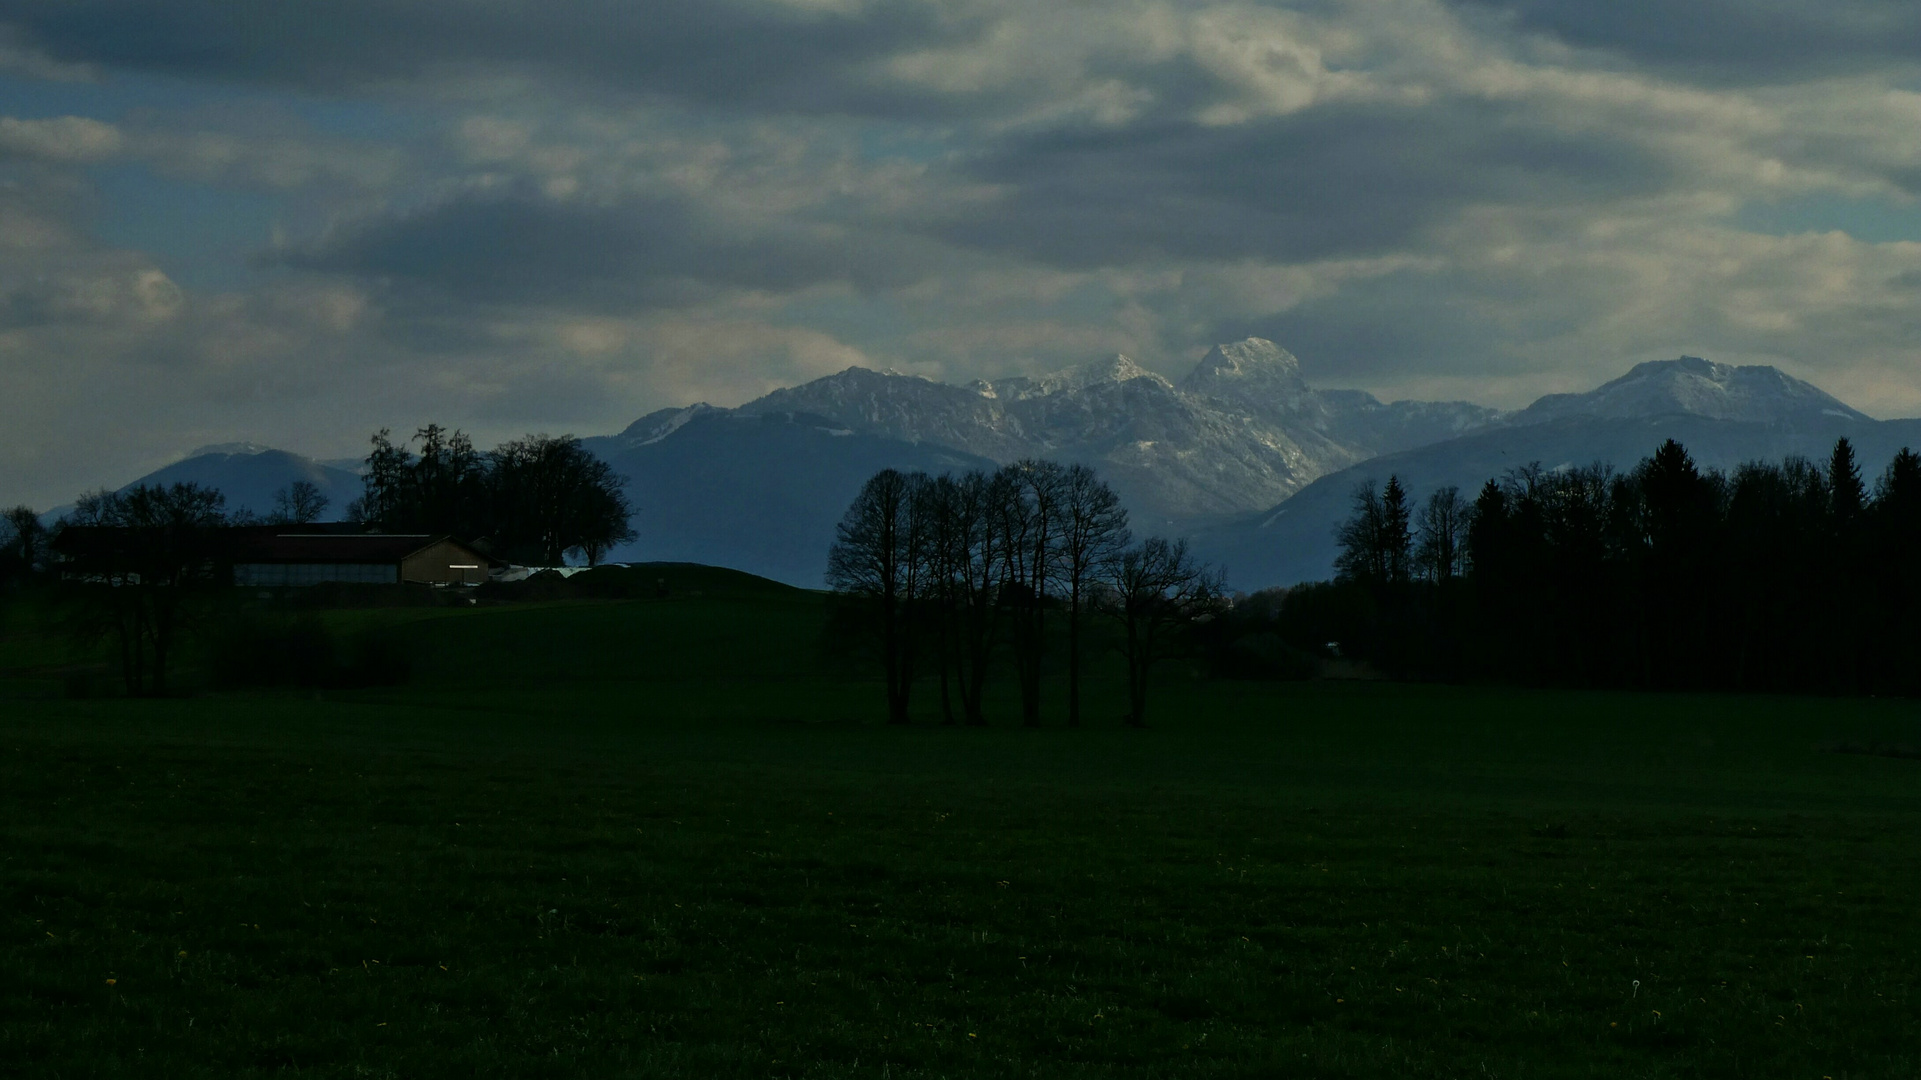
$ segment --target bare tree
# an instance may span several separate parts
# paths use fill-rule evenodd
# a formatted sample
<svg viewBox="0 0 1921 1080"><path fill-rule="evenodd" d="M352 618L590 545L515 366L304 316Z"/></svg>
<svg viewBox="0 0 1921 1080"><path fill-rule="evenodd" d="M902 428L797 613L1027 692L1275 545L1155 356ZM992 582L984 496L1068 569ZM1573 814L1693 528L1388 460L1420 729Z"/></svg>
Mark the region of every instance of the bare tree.
<svg viewBox="0 0 1921 1080"><path fill-rule="evenodd" d="M0 513L0 581L13 576L26 577L32 575L43 559L47 531L40 521L37 513L30 506L18 505Z"/></svg>
<svg viewBox="0 0 1921 1080"><path fill-rule="evenodd" d="M1126 665L1130 712L1124 721L1131 727L1145 726L1150 673L1155 664L1175 652L1183 643L1185 632L1198 617L1208 611L1222 589L1218 577L1190 556L1185 540L1171 542L1154 536L1125 551L1114 563L1110 582L1113 592L1106 602L1106 610L1121 623L1124 633L1122 649Z"/></svg>
<svg viewBox="0 0 1921 1080"><path fill-rule="evenodd" d="M1463 567L1468 505L1462 498L1457 487L1450 485L1437 490L1430 496L1421 513L1418 531L1419 540L1415 558L1422 576L1437 583L1449 581L1461 573Z"/></svg>
<svg viewBox="0 0 1921 1080"><path fill-rule="evenodd" d="M1336 560L1338 578L1380 585L1407 581L1410 571L1412 539L1407 494L1395 475L1390 477L1380 492L1375 492L1372 480L1366 481L1354 490L1354 514L1338 528L1337 538L1341 551Z"/></svg>
<svg viewBox="0 0 1921 1080"><path fill-rule="evenodd" d="M1004 545L997 508L1001 483L976 469L953 481L947 517L953 621L953 652L964 723L976 727L984 724L983 698L989 665L1001 625L1001 596L1005 585L1007 562L1002 556Z"/></svg>
<svg viewBox="0 0 1921 1080"><path fill-rule="evenodd" d="M167 487L142 485L120 493L102 492L82 497L57 539L94 615L82 629L111 634L118 647L127 692L139 697L166 694L168 667L178 632L188 618L191 600L219 580L221 555L215 530L224 523L224 497L219 491L189 483L178 483Z"/></svg>
<svg viewBox="0 0 1921 1080"><path fill-rule="evenodd" d="M1045 612L1060 556L1064 470L1052 461L1025 459L1004 467L1000 473L998 513L1007 577L1004 593L1014 625L1014 657L1021 698L1023 727L1040 727L1040 696L1045 644Z"/></svg>
<svg viewBox="0 0 1921 1080"><path fill-rule="evenodd" d="M268 524L281 525L308 524L319 520L331 502L320 490L318 486L310 481L302 479L293 481L276 492L274 498L274 509L268 518Z"/></svg>
<svg viewBox="0 0 1921 1080"><path fill-rule="evenodd" d="M1059 569L1066 589L1068 624L1068 727L1080 725L1081 631L1089 590L1126 548L1130 539L1126 512L1115 493L1087 466L1078 464L1068 468L1062 478L1059 501L1061 522Z"/></svg>
<svg viewBox="0 0 1921 1080"><path fill-rule="evenodd" d="M887 468L867 480L837 528L837 538L829 553L827 581L831 589L862 609L865 623L876 636L882 662L890 724L907 724L915 654L913 607L919 593L925 564L926 524L915 511L925 504L917 491L928 482L924 474L906 474Z"/></svg>
<svg viewBox="0 0 1921 1080"><path fill-rule="evenodd" d="M1383 529L1383 509L1372 479L1368 479L1356 486L1352 493L1353 514L1337 528L1336 538L1340 549L1335 562L1336 574L1339 579L1374 583L1385 580L1387 573L1380 540Z"/></svg>

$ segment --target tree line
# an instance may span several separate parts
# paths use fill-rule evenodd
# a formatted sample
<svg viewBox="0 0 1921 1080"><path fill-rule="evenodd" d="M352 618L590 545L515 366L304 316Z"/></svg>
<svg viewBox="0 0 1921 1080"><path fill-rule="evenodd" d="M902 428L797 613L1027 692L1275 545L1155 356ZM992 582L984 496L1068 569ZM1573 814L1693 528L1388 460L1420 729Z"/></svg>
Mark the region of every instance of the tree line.
<svg viewBox="0 0 1921 1080"><path fill-rule="evenodd" d="M54 587L67 629L79 638L110 642L129 695L152 696L169 693L168 674L184 631L205 626L218 606L212 599L231 559L226 530L236 526L308 524L325 516L328 498L310 481L296 480L279 490L267 514L228 510L223 492L200 484L143 485L87 493L51 528L30 507L17 506L0 513L0 591L15 592L44 585ZM386 429L373 436L362 496L349 505L348 517L369 529L395 533L446 533L460 536L504 559L555 565L574 552L596 564L612 546L634 538L623 480L570 436L531 435L479 454L462 433L430 425L398 445ZM89 528L90 539L56 567L52 552L62 529Z"/></svg>
<svg viewBox="0 0 1921 1080"><path fill-rule="evenodd" d="M477 451L464 433L429 424L398 444L386 428L372 436L362 496L348 506L348 518L397 533L447 533L474 542L496 557L528 564L558 566L573 552L595 566L613 548L637 537L630 523L634 511L624 491L625 480L571 436L532 435L500 444L491 452Z"/></svg>
<svg viewBox="0 0 1921 1080"><path fill-rule="evenodd" d="M1700 468L1683 446L1670 439L1630 470L1618 473L1604 465L1550 470L1532 464L1486 482L1470 504L1452 487L1433 492L1419 505L1395 478L1356 490L1353 514L1340 528L1336 580L1290 591L1275 617L1296 646L1326 648L1327 641L1402 675L1445 678L1490 678L1598 687L1908 694L1921 692L1921 563L1921 456L1904 448L1872 483L1864 479L1852 445L1843 437L1822 464L1799 457L1743 464L1730 472Z"/></svg>
<svg viewBox="0 0 1921 1080"><path fill-rule="evenodd" d="M870 477L848 508L830 550L827 579L844 618L873 644L882 670L889 721L906 724L915 683L932 666L944 723L986 724L983 701L991 670L1005 659L1013 667L1023 726L1039 726L1051 624L1065 623L1066 724L1080 725L1088 616L1112 617L1127 675L1128 725L1145 725L1149 674L1220 595L1219 579L1190 555L1185 544L1156 537L1134 543L1125 510L1109 486L1088 467L1029 459L997 469L936 476L885 469Z"/></svg>

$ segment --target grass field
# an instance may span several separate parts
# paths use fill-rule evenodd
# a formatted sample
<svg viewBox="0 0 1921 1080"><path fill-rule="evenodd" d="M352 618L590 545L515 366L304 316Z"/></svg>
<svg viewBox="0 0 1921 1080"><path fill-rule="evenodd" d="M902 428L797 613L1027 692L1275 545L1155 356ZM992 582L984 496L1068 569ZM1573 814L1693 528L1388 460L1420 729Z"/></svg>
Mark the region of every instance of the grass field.
<svg viewBox="0 0 1921 1080"><path fill-rule="evenodd" d="M1832 749L1921 743L1915 702L1598 695L1366 684L1208 683L1168 671L1152 729L1019 730L942 728L878 726L879 686L825 673L813 649L820 601L804 593L717 590L665 600L339 615L409 621L416 676L402 688L350 692L213 694L175 701L60 700L34 632L13 624L0 656L20 670L0 685L0 1071L63 1077L163 1075L861 1077L1913 1077L1921 1072L1916 966L1921 957L1921 761ZM1095 695L1092 717L1119 715L1119 699Z"/></svg>

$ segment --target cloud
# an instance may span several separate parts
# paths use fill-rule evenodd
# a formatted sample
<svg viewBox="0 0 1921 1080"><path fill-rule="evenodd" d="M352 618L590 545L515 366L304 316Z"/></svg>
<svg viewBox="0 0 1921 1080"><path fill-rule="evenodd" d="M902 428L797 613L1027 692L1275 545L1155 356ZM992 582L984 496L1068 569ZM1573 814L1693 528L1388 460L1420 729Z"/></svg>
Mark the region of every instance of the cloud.
<svg viewBox="0 0 1921 1080"><path fill-rule="evenodd" d="M1397 106L1341 105L1227 126L1185 124L1050 133L1009 141L968 164L971 175L1000 189L997 196L943 231L951 239L996 250L1015 251L1059 265L1087 267L1165 257L1295 261L1377 253L1419 241L1422 232L1465 205L1486 202L1541 204L1626 198L1659 190L1671 176L1672 166L1628 137L1613 133L1573 136L1512 107L1480 102L1460 102L1424 109Z"/></svg>
<svg viewBox="0 0 1921 1080"><path fill-rule="evenodd" d="M80 116L66 116L37 120L0 116L0 158L17 157L69 164L98 162L113 157L121 150L124 141L120 131L115 125Z"/></svg>
<svg viewBox="0 0 1921 1080"><path fill-rule="evenodd" d="M369 429L440 419L491 440L533 430L612 431L648 409L705 398L726 405L857 362L959 380L1037 370L1119 351L1176 376L1212 341L1256 332L1284 342L1322 384L1520 404L1536 393L1589 387L1638 360L1688 353L1783 366L1880 415L1921 408L1921 347L1910 316L1921 249L1809 226L1746 232L1755 205L1860 205L1913 215L1921 176L1921 96L1909 86L1916 16L1907 4L1488 0L1123 0L1094 6L1055 0L340 0L14 1L0 10L0 77L30 90L0 123L0 488L44 502L130 475L192 445L249 438L325 454L355 452ZM186 222L234 218L220 244ZM174 228L125 228L134 213Z"/></svg>
<svg viewBox="0 0 1921 1080"><path fill-rule="evenodd" d="M1692 0L1686 4L1659 0L1457 0L1465 6L1490 8L1503 13L1522 29L1548 34L1573 46L1611 51L1630 59L1710 79L1750 82L1769 82L1859 70L1865 64L1921 60L1921 9L1907 0Z"/></svg>
<svg viewBox="0 0 1921 1080"><path fill-rule="evenodd" d="M946 18L937 4L889 0L850 4L784 3L773 0L511 0L480 4L457 0L290 0L264 5L244 0L182 0L158 5L136 0L15 0L0 22L22 46L60 62L327 91L393 89L431 80L520 78L547 85L573 85L788 111L833 110L854 103L884 111L888 98L874 91L863 65L913 43L934 42L966 31L965 21Z"/></svg>
<svg viewBox="0 0 1921 1080"><path fill-rule="evenodd" d="M483 191L456 195L420 210L353 222L305 246L275 253L276 262L297 268L419 285L462 300L492 304L639 309L690 305L708 300L716 290L792 291L827 282L865 289L900 287L922 275L925 261L913 258L914 240L870 233L854 238L830 225L789 222L758 229L731 226L690 200L662 197L635 199L613 204L580 204L535 193Z"/></svg>

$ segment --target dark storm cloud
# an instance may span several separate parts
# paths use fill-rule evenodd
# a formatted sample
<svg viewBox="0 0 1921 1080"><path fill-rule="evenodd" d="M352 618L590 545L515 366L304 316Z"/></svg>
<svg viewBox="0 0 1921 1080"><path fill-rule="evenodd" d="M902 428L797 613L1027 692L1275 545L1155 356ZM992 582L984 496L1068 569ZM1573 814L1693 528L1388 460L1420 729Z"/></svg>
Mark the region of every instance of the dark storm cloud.
<svg viewBox="0 0 1921 1080"><path fill-rule="evenodd" d="M863 235L857 242L827 228L788 224L757 231L726 227L687 202L659 199L608 206L583 206L549 200L535 194L487 194L457 197L416 212L357 223L338 230L308 246L272 255L275 261L305 269L423 285L467 301L578 307L655 307L698 302L723 289L786 291L824 282L845 282L861 288L897 287L919 279L911 240Z"/></svg>
<svg viewBox="0 0 1921 1080"><path fill-rule="evenodd" d="M1007 194L976 217L948 225L943 233L958 243L1025 254L1061 266L1094 267L1161 257L1296 260L1381 253L1414 241L1424 229L1467 204L1494 202L1528 205L1613 198L1658 190L1671 175L1671 165L1620 135L1571 135L1497 106L1457 103L1416 109L1386 106L1327 106L1289 116L1218 128L1191 123L1049 134L1014 141L973 161L969 170L978 179L1007 186Z"/></svg>
<svg viewBox="0 0 1921 1080"><path fill-rule="evenodd" d="M0 28L55 59L180 76L330 90L467 72L527 74L557 84L584 80L600 87L780 110L836 109L858 104L884 111L897 99L869 90L857 68L865 62L917 44L936 44L968 29L935 17L929 6L894 0L869 6L857 14L810 12L760 0L553 0L476 3L454 0L15 0L0 13Z"/></svg>
<svg viewBox="0 0 1921 1080"><path fill-rule="evenodd" d="M1508 14L1524 29L1548 33L1574 46L1609 50L1646 63L1697 70L1702 77L1771 83L1787 76L1849 73L1872 61L1921 59L1921 5L1911 0L1541 0L1453 0L1462 7L1492 8Z"/></svg>

